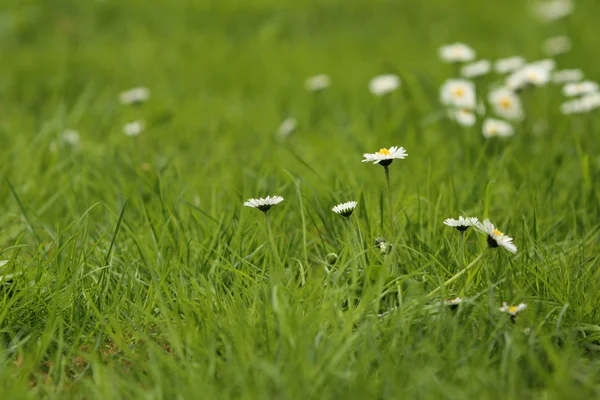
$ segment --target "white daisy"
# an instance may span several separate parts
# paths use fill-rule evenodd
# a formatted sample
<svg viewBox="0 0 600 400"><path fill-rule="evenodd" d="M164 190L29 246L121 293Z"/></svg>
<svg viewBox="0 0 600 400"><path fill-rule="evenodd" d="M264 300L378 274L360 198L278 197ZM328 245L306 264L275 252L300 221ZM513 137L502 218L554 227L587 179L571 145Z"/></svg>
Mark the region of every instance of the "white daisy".
<svg viewBox="0 0 600 400"><path fill-rule="evenodd" d="M513 72L519 69L525 65L525 59L519 56L515 56L496 60L494 63L494 69L496 73L500 74L504 74Z"/></svg>
<svg viewBox="0 0 600 400"><path fill-rule="evenodd" d="M496 89L490 92L488 96L488 100L493 107L494 111L497 115L510 120L518 120L523 118L523 109L521 101L517 94L515 94L512 90L503 87L503 88Z"/></svg>
<svg viewBox="0 0 600 400"><path fill-rule="evenodd" d="M567 69L565 70L556 71L552 73L552 82L557 83L561 83L576 82L581 81L584 77L584 72L579 69Z"/></svg>
<svg viewBox="0 0 600 400"><path fill-rule="evenodd" d="M491 61L483 59L476 62L470 64L464 65L461 69L461 75L466 78L474 78L479 77L485 75L489 73L491 69Z"/></svg>
<svg viewBox="0 0 600 400"><path fill-rule="evenodd" d="M506 236L501 232L495 228L493 224L487 219L482 222L484 223L478 222L474 227L481 232L487 235L487 243L490 248L502 247L509 251L513 253L517 253L517 247L513 243L513 238Z"/></svg>
<svg viewBox="0 0 600 400"><path fill-rule="evenodd" d="M482 128L482 133L485 138L500 137L506 137L514 135L514 130L513 126L509 123L505 121L491 118L487 118L484 122Z"/></svg>
<svg viewBox="0 0 600 400"><path fill-rule="evenodd" d="M462 108L472 109L476 107L476 98L475 85L470 81L462 79L450 79L443 83L440 89L440 100L444 105Z"/></svg>
<svg viewBox="0 0 600 400"><path fill-rule="evenodd" d="M580 96L580 95L593 93L598 91L598 83L591 81L584 81L580 82L567 83L563 88L563 94L569 97Z"/></svg>
<svg viewBox="0 0 600 400"><path fill-rule="evenodd" d="M363 158L362 162L373 162L373 164L378 164L386 167L392 163L394 159L403 159L407 157L407 151L402 147L392 146L389 150L385 148L380 149L377 153L367 153L363 154L364 160Z"/></svg>
<svg viewBox="0 0 600 400"><path fill-rule="evenodd" d="M477 218L471 217L466 217L459 216L458 219L447 218L443 223L448 226L455 228L459 231L462 232L466 231L469 227L474 226L479 222Z"/></svg>
<svg viewBox="0 0 600 400"><path fill-rule="evenodd" d="M74 130L66 130L62 132L62 141L70 145L75 146L80 143L80 136L78 132Z"/></svg>
<svg viewBox="0 0 600 400"><path fill-rule="evenodd" d="M257 198L259 199L252 198L243 203L243 205L249 207L256 208L264 212L268 211L271 207L280 203L285 199L280 196L268 196L265 198Z"/></svg>
<svg viewBox="0 0 600 400"><path fill-rule="evenodd" d="M278 134L283 137L287 137L291 135L296 129L297 125L297 121L294 117L290 117L283 120L278 129Z"/></svg>
<svg viewBox="0 0 600 400"><path fill-rule="evenodd" d="M506 81L506 86L513 90L518 90L530 85L533 86L542 86L549 82L552 69L545 60L543 65L541 62L524 65L525 66L509 75Z"/></svg>
<svg viewBox="0 0 600 400"><path fill-rule="evenodd" d="M475 51L467 45L462 43L453 43L455 44L445 45L440 48L438 53L440 58L443 62L450 63L468 62L474 60L476 55Z"/></svg>
<svg viewBox="0 0 600 400"><path fill-rule="evenodd" d="M342 203L337 205L332 208L332 211L342 216L346 217L350 217L355 209L357 205L357 201L348 201L350 202Z"/></svg>
<svg viewBox="0 0 600 400"><path fill-rule="evenodd" d="M508 306L506 302L503 302L501 308L499 308L499 311L507 313L511 315L511 316L515 316L520 312L524 310L527 306L527 304L523 303L520 304L515 306Z"/></svg>
<svg viewBox="0 0 600 400"><path fill-rule="evenodd" d="M138 87L122 92L119 97L121 104L126 105L135 104L139 104L148 100L150 96L150 90L144 87Z"/></svg>
<svg viewBox="0 0 600 400"><path fill-rule="evenodd" d="M452 309L454 309L458 307L464 300L462 298L458 297L456 297L456 298L444 300L443 303L443 304L448 306Z"/></svg>
<svg viewBox="0 0 600 400"><path fill-rule="evenodd" d="M454 109L449 111L449 115L450 119L454 120L459 124L463 126L469 126L469 127L474 125L476 121L476 114L471 111L467 109Z"/></svg>
<svg viewBox="0 0 600 400"><path fill-rule="evenodd" d="M554 56L569 52L572 46L572 43L569 37L562 35L554 36L549 38L544 41L542 46L544 53L550 56Z"/></svg>
<svg viewBox="0 0 600 400"><path fill-rule="evenodd" d="M381 96L391 92L397 89L400 85L400 80L398 76L393 74L387 74L383 75L379 75L371 79L369 83L369 89L374 95Z"/></svg>
<svg viewBox="0 0 600 400"><path fill-rule="evenodd" d="M590 110L599 108L600 106L600 93L596 92L588 94L587 94L581 97L580 99Z"/></svg>
<svg viewBox="0 0 600 400"><path fill-rule="evenodd" d="M596 92L594 93L587 94L577 99L572 100L562 103L560 107L561 113L566 115L575 114L581 114L589 112L600 107L600 93Z"/></svg>
<svg viewBox="0 0 600 400"><path fill-rule="evenodd" d="M573 12L574 6L573 2L570 0L551 0L549 1L539 1L534 4L533 13L539 18L545 21L549 22L564 18L571 14Z"/></svg>
<svg viewBox="0 0 600 400"><path fill-rule="evenodd" d="M308 78L305 82L305 86L306 90L313 92L320 91L325 89L329 87L331 83L331 80L329 76L325 74L320 74Z"/></svg>
<svg viewBox="0 0 600 400"><path fill-rule="evenodd" d="M127 136L137 136L141 134L145 128L145 122L141 120L137 121L135 121L128 123L123 126L123 133Z"/></svg>

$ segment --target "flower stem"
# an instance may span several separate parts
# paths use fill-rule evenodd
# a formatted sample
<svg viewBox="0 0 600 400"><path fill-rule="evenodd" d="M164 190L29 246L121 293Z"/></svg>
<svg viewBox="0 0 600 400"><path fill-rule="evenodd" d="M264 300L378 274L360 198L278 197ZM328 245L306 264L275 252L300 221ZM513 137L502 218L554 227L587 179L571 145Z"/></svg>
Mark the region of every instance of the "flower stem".
<svg viewBox="0 0 600 400"><path fill-rule="evenodd" d="M446 287L458 279L464 274L477 264L478 261L482 258L485 253L486 252L483 252L468 265L445 282L444 282L443 286L447 286ZM433 297L441 290L442 286L439 286L428 294L426 298L430 299Z"/></svg>
<svg viewBox="0 0 600 400"><path fill-rule="evenodd" d="M395 234L395 227L393 215L392 204L392 199L391 184L390 179L389 166L385 165L384 167L386 180L387 194L388 211L389 215L389 225L392 226L392 234Z"/></svg>
<svg viewBox="0 0 600 400"><path fill-rule="evenodd" d="M273 258L277 260L277 264L279 264L279 266L283 267L283 264L281 259L279 256L272 231L271 222L271 220L269 216L268 211L265 211L264 213L266 220L267 229L272 252L272 254Z"/></svg>

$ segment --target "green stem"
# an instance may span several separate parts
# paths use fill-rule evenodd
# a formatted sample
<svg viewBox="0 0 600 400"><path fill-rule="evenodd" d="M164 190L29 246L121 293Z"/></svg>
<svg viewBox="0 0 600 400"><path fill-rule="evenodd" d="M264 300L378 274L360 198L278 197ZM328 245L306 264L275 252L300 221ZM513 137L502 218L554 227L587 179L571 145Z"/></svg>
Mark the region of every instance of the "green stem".
<svg viewBox="0 0 600 400"><path fill-rule="evenodd" d="M277 260L277 264L281 267L283 268L283 264L281 259L279 256L277 248L272 231L271 222L271 220L269 216L268 211L265 211L264 213L266 220L267 229L273 257Z"/></svg>
<svg viewBox="0 0 600 400"><path fill-rule="evenodd" d="M387 194L388 211L389 215L389 223L392 227L392 234L395 234L395 227L393 215L392 204L392 199L391 184L390 179L389 166L384 166L386 180Z"/></svg>
<svg viewBox="0 0 600 400"><path fill-rule="evenodd" d="M446 282L442 285L446 287L458 279L464 274L468 271L482 258L485 253L486 252L482 252L481 254L468 265L460 271L446 281ZM441 291L442 286L439 286L427 295L427 299L431 299L433 297L440 291Z"/></svg>

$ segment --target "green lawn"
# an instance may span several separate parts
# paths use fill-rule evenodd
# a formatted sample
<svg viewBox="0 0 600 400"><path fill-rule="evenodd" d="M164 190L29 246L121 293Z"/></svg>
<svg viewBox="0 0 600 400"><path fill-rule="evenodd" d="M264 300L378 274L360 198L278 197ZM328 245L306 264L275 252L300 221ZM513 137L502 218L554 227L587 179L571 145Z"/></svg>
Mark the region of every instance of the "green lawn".
<svg viewBox="0 0 600 400"><path fill-rule="evenodd" d="M581 68L588 80L600 79L598 0L578 0L573 15L547 24L531 16L531 2L520 0L252 0L4 0L0 9L0 349L0 398L295 399L588 399L600 397L600 111L565 116L560 113L561 85L551 84L519 92L526 118L513 123L514 137L485 139L482 134L483 115L469 128L448 119L439 99L439 86L458 71L438 58L438 47L458 41L472 45L479 58L495 59L519 55L532 62L543 58L542 43L552 35L569 35L573 50L555 57L558 69ZM469 228L464 235L442 223L459 215L489 219L514 240L518 253L488 247L486 237ZM389 165L391 190L387 193L384 167L361 162L363 154L402 145L409 156ZM395 92L378 98L368 91L369 79L389 72L403 81ZM242 205L248 198L281 195L286 199L269 211L272 235L261 212ZM118 94L137 85L149 88L151 98L139 106L121 105ZM323 72L331 77L331 86L319 93L305 90L304 79ZM477 96L484 102L489 89L503 82L493 73L477 80ZM335 204L358 200L354 214L347 221L330 210ZM146 129L135 138L122 134L123 124L144 119ZM276 134L282 121L293 116L298 127L288 138ZM515 319L499 310L503 302L528 305ZM72 143L62 134L68 129L79 131L79 142ZM465 300L455 309L442 302L458 296ZM338 254L336 265L327 265L328 253ZM385 253L373 241L386 239Z"/></svg>

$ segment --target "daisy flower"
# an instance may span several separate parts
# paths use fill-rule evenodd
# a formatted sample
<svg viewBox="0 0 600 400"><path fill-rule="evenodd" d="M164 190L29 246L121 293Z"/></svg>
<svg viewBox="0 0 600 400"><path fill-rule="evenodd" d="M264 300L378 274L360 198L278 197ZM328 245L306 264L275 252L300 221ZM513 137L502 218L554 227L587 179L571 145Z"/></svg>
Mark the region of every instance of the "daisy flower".
<svg viewBox="0 0 600 400"><path fill-rule="evenodd" d="M297 121L294 117L290 117L283 120L278 129L278 134L282 137L287 137L291 135L296 129L297 125Z"/></svg>
<svg viewBox="0 0 600 400"><path fill-rule="evenodd" d="M260 211L267 212L271 207L280 203L285 199L280 196L268 196L265 198L257 198L259 199L252 198L243 203L244 206L255 208L259 209Z"/></svg>
<svg viewBox="0 0 600 400"><path fill-rule="evenodd" d="M518 90L528 86L542 86L549 82L551 70L550 65L538 63L532 63L534 64L529 64L511 74L506 80L506 86L513 90Z"/></svg>
<svg viewBox="0 0 600 400"><path fill-rule="evenodd" d="M563 103L560 108L562 114L566 115L575 114L581 114L589 112L595 109L600 107L600 93L596 92L594 93L587 94L579 98Z"/></svg>
<svg viewBox="0 0 600 400"><path fill-rule="evenodd" d="M385 148L380 149L377 153L367 153L363 154L364 160L363 158L362 162L373 162L373 164L378 164L386 167L390 165L394 159L403 159L407 157L407 151L402 147L392 146L389 150Z"/></svg>
<svg viewBox="0 0 600 400"><path fill-rule="evenodd" d="M499 59L494 62L494 69L496 73L500 74L504 74L513 72L519 69L525 65L525 59L519 56L514 56L506 58Z"/></svg>
<svg viewBox="0 0 600 400"><path fill-rule="evenodd" d="M520 98L511 90L507 88L500 88L494 90L489 93L488 98L489 103L493 106L494 110L497 115L510 120L518 120L523 118L523 107Z"/></svg>
<svg viewBox="0 0 600 400"><path fill-rule="evenodd" d="M580 96L580 95L593 93L598 91L598 83L591 81L583 81L581 82L567 83L563 88L563 94L569 97Z"/></svg>
<svg viewBox="0 0 600 400"><path fill-rule="evenodd" d="M383 75L379 75L371 79L369 83L369 89L374 95L381 96L391 92L397 89L400 85L400 80L398 76L393 74L387 74Z"/></svg>
<svg viewBox="0 0 600 400"><path fill-rule="evenodd" d="M127 136L131 137L133 136L137 136L141 134L145 128L145 122L140 120L139 121L135 121L128 123L123 126L123 133Z"/></svg>
<svg viewBox="0 0 600 400"><path fill-rule="evenodd" d="M150 90L144 87L137 87L126 91L122 92L119 97L121 104L126 105L139 104L148 100L150 96Z"/></svg>
<svg viewBox="0 0 600 400"><path fill-rule="evenodd" d="M438 53L440 58L443 62L449 63L453 63L468 62L474 60L476 55L475 51L467 45L462 43L456 43L452 44L446 45L440 48Z"/></svg>
<svg viewBox="0 0 600 400"><path fill-rule="evenodd" d="M463 126L469 126L469 127L474 125L476 121L476 114L471 111L467 109L456 109L449 111L449 117L458 123Z"/></svg>
<svg viewBox="0 0 600 400"><path fill-rule="evenodd" d="M476 98L475 85L470 81L462 79L450 79L443 83L440 89L440 100L444 105L457 107L458 108L463 108L472 109L476 107Z"/></svg>
<svg viewBox="0 0 600 400"><path fill-rule="evenodd" d="M457 308L458 308L459 304L460 304L465 300L461 299L463 298L457 297L453 299L448 299L443 301L443 304L447 306L451 309L453 310Z"/></svg>
<svg viewBox="0 0 600 400"><path fill-rule="evenodd" d="M61 136L63 141L64 142L70 145L75 146L80 143L80 136L78 132L74 130L66 130L64 131L63 131Z"/></svg>
<svg viewBox="0 0 600 400"><path fill-rule="evenodd" d="M534 4L533 13L539 18L547 22L550 22L567 17L569 15L573 12L574 6L573 2L570 0L552 0L546 1L538 2Z"/></svg>
<svg viewBox="0 0 600 400"><path fill-rule="evenodd" d="M331 83L331 80L329 76L325 74L320 74L308 78L305 82L305 89L312 92L321 91L329 87Z"/></svg>
<svg viewBox="0 0 600 400"><path fill-rule="evenodd" d="M495 228L493 224L487 219L482 222L484 223L478 222L474 227L481 232L487 235L487 243L490 248L502 247L509 251L513 253L517 253L517 247L513 243L513 238L506 236L501 232Z"/></svg>
<svg viewBox="0 0 600 400"><path fill-rule="evenodd" d="M581 81L584 77L584 73L579 69L568 69L564 70L556 71L552 73L552 83L561 83L576 82Z"/></svg>
<svg viewBox="0 0 600 400"><path fill-rule="evenodd" d="M508 306L506 302L502 302L502 307L499 308L499 311L510 314L511 316L515 316L520 312L524 310L527 306L527 304L523 303L520 304L515 306Z"/></svg>
<svg viewBox="0 0 600 400"><path fill-rule="evenodd" d="M572 43L569 37L562 35L554 36L547 39L543 42L542 48L545 54L549 56L554 56L569 52L572 46Z"/></svg>
<svg viewBox="0 0 600 400"><path fill-rule="evenodd" d="M498 137L506 137L514 135L514 130L513 126L509 123L505 121L497 119L491 118L487 118L484 122L482 128L482 132L484 137L489 139L489 138L497 136Z"/></svg>
<svg viewBox="0 0 600 400"><path fill-rule="evenodd" d="M479 222L477 218L471 217L464 217L460 216L456 219L449 218L443 221L444 224L450 227L456 228L458 231L462 232L466 231L469 227L474 226Z"/></svg>
<svg viewBox="0 0 600 400"><path fill-rule="evenodd" d="M350 201L348 202L339 204L333 207L332 210L335 213L344 217L350 217L354 211L357 205L357 201Z"/></svg>
<svg viewBox="0 0 600 400"><path fill-rule="evenodd" d="M461 75L466 78L474 78L482 76L488 74L491 70L491 61L483 59L476 62L470 64L464 65L461 69Z"/></svg>

